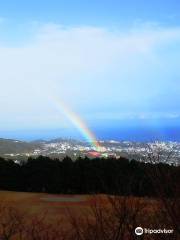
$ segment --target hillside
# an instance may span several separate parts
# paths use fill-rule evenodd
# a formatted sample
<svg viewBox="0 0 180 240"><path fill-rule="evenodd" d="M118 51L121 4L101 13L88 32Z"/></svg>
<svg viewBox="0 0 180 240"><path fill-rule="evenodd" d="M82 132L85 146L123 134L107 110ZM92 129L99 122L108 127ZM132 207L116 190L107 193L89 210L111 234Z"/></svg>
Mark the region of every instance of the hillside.
<svg viewBox="0 0 180 240"><path fill-rule="evenodd" d="M20 153L33 152L34 149L38 147L39 147L39 145L38 143L34 144L36 143L30 143L22 141L9 139L4 139L0 138L0 155L7 154L16 154Z"/></svg>

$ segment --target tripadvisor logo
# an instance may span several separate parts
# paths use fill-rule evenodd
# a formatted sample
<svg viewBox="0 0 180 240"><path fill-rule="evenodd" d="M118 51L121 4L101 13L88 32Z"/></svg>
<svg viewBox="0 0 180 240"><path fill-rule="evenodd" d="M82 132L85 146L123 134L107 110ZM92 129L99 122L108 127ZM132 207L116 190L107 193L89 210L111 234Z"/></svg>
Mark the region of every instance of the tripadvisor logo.
<svg viewBox="0 0 180 240"><path fill-rule="evenodd" d="M154 229L144 228L144 229L140 227L137 227L135 230L135 234L138 235L142 235L143 233L146 234L171 234L175 231L172 229Z"/></svg>
<svg viewBox="0 0 180 240"><path fill-rule="evenodd" d="M142 235L143 233L143 228L139 227L138 226L135 230L135 234L138 235Z"/></svg>

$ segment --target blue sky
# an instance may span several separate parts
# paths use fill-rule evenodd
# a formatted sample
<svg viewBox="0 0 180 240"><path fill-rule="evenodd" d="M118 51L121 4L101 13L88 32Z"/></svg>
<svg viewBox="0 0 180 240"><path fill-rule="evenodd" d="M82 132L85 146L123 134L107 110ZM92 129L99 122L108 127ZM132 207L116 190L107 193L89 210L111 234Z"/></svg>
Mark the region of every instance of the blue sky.
<svg viewBox="0 0 180 240"><path fill-rule="evenodd" d="M88 124L96 127L102 125L107 127L118 123L122 126L138 125L175 126L180 126L180 60L180 1L94 1L36 1L0 1L0 81L1 86L0 99L1 116L0 121L0 131L8 131L20 129L37 129L72 128L71 124L62 113L55 108L52 95L67 103L66 104L80 115Z"/></svg>
<svg viewBox="0 0 180 240"><path fill-rule="evenodd" d="M47 1L40 0L36 1L35 0L29 1L18 0L14 1L10 1L1 1L0 6L0 12L1 16L11 19L16 22L29 21L35 20L36 21L51 22L74 25L74 24L101 25L126 25L130 24L136 20L162 22L165 24L179 23L179 10L180 4L178 0L167 1L159 0L146 1L142 0L135 0L137 1L129 0L126 1L116 0L109 1L105 0L94 0L88 1L89 0L80 1L82 0L71 1L67 0L61 1L57 0Z"/></svg>

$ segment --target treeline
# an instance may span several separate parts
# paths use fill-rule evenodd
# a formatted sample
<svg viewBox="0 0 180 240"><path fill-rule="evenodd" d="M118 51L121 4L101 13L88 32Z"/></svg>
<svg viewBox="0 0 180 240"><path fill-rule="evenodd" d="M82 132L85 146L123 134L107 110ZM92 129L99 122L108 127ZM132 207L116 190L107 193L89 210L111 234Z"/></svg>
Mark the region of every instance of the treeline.
<svg viewBox="0 0 180 240"><path fill-rule="evenodd" d="M173 196L174 192L173 188L169 187L169 183L180 185L180 167L171 166L167 164L157 163L159 164L144 163L133 160L129 161L128 159L124 158L115 159L111 158L104 159L102 158L90 159L86 157L84 158L79 158L75 161L72 161L70 157L66 157L61 161L57 159L51 159L40 155L37 159L30 158L25 162L18 164L11 160L6 160L0 157L0 189L3 190L19 191L34 192L61 193L66 194L79 194L100 193L138 196L157 196L157 184L164 185L166 196ZM155 173L159 180L154 181ZM164 179L168 179L166 183Z"/></svg>

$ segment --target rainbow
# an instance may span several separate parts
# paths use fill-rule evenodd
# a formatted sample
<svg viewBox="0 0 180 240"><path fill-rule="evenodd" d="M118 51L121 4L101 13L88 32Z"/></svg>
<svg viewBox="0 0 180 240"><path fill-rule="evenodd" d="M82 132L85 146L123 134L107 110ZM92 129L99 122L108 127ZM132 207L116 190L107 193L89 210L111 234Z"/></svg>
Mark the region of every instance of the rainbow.
<svg viewBox="0 0 180 240"><path fill-rule="evenodd" d="M86 140L88 142L94 147L96 151L100 151L101 149L101 147L94 134L89 128L81 117L76 113L66 104L61 100L53 96L53 102L55 105L57 110L63 112L63 113L73 124L80 132L82 135Z"/></svg>

